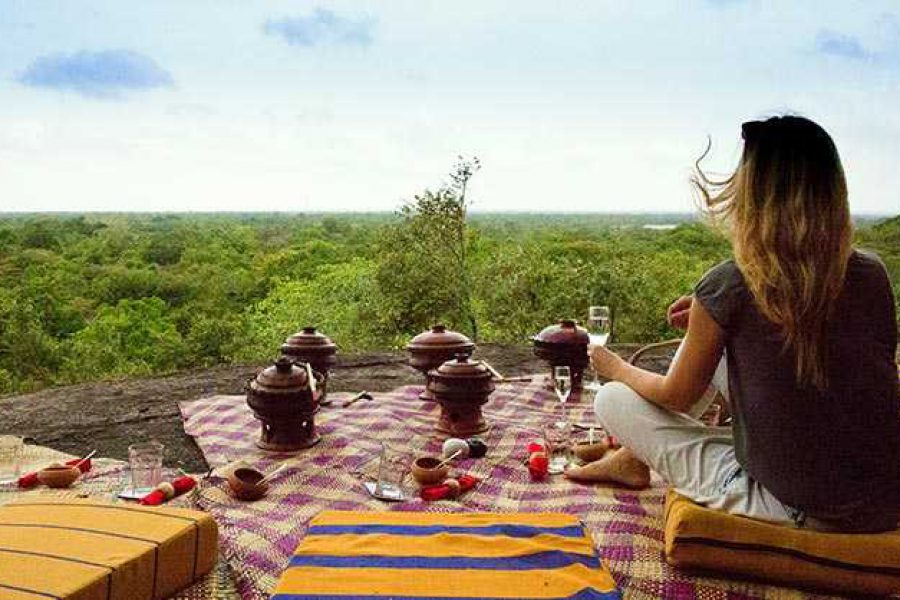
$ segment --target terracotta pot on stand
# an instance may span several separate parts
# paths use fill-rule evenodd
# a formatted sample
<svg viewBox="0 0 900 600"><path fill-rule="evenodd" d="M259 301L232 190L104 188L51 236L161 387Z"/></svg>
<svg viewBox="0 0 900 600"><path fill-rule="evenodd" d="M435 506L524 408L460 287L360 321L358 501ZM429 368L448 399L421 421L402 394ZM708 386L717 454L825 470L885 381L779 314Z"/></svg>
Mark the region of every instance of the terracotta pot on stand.
<svg viewBox="0 0 900 600"><path fill-rule="evenodd" d="M282 355L296 362L309 363L313 370L321 375L321 381L317 387L318 396L317 401L322 404L325 400L327 393L327 386L331 370L336 364L337 345L328 337L317 331L316 327L308 326L286 339L281 348Z"/></svg>
<svg viewBox="0 0 900 600"><path fill-rule="evenodd" d="M444 325L439 324L414 337L409 343L406 348L410 355L408 364L423 373L426 378L426 388L420 395L418 399L426 401L436 401L429 388L430 377L429 372L460 354L470 356L474 350L475 344L467 337L460 333L448 330Z"/></svg>
<svg viewBox="0 0 900 600"><path fill-rule="evenodd" d="M309 374L312 370L306 364L296 365L288 358L282 357L273 365L261 371L247 386L247 402L256 417L261 423L261 433L256 445L265 450L281 452L288 452L300 450L316 444L320 439L315 427L314 414L318 406L309 381Z"/></svg>
<svg viewBox="0 0 900 600"><path fill-rule="evenodd" d="M430 372L428 388L442 407L436 431L449 436L464 438L479 434L487 430L488 426L483 416L481 408L488 400L495 387L491 371L480 361L471 361L467 354L461 352L454 360L446 362Z"/></svg>
<svg viewBox="0 0 900 600"><path fill-rule="evenodd" d="M550 387L553 388L553 369L557 366L569 366L571 370L572 382L572 395L569 400L575 400L580 398L582 387L583 372L590 362L587 352L589 341L589 336L586 330L578 325L574 320L564 319L557 324L546 327L532 338L534 346L534 354L549 363L550 369Z"/></svg>

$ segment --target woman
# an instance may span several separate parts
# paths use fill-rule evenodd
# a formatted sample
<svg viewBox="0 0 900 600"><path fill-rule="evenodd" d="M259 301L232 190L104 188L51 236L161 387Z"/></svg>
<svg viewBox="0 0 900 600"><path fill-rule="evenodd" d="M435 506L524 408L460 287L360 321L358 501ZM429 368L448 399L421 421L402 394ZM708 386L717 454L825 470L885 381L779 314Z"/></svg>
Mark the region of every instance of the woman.
<svg viewBox="0 0 900 600"><path fill-rule="evenodd" d="M682 298L669 309L670 323L687 327L685 338L667 375L661 376L636 368L602 347L591 347L591 361L599 374L613 380L596 395L595 410L601 423L624 447L597 462L566 472L572 479L616 482L636 487L648 486L650 467L684 495L712 508L768 521L830 531L870 532L894 529L900 519L900 407L896 364L897 327L892 290L884 267L877 257L853 250L845 177L834 142L819 125L800 117L784 116L743 124L744 150L737 170L726 181L712 182L699 170L694 182L712 216L720 217L730 230L735 258L712 268L697 285L692 298ZM707 428L690 416L701 414L709 403L701 400L711 383L718 385L731 404L733 427Z"/></svg>

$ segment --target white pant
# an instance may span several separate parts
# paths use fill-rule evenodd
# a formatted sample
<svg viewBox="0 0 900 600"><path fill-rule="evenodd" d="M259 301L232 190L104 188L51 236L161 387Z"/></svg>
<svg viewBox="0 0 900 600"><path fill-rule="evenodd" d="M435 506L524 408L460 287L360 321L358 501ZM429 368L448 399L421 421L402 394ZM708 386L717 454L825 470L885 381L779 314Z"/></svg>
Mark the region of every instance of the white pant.
<svg viewBox="0 0 900 600"><path fill-rule="evenodd" d="M709 391L692 408L689 415L666 410L646 400L629 387L619 382L606 383L597 393L594 406L597 417L605 429L646 464L660 475L681 494L700 504L726 512L781 524L795 524L796 512L784 505L759 483L749 477L736 461L731 427L708 427L696 419L711 403L717 390L727 398L727 373L723 357L715 374Z"/></svg>

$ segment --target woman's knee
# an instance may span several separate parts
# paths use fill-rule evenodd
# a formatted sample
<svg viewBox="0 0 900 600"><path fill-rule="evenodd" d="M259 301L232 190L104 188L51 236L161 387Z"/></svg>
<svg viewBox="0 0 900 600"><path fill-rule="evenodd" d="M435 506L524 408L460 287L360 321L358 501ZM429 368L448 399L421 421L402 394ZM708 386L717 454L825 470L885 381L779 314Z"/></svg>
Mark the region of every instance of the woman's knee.
<svg viewBox="0 0 900 600"><path fill-rule="evenodd" d="M594 400L594 411L600 423L609 431L616 430L615 424L619 416L630 412L628 408L638 402L647 402L633 390L623 383L614 381L605 384L598 391Z"/></svg>

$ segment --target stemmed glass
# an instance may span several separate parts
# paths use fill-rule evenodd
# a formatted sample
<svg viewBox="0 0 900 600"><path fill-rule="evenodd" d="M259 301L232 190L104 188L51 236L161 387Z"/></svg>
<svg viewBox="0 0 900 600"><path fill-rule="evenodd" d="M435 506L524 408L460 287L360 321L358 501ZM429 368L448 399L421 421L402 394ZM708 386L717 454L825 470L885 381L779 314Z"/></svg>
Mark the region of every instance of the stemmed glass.
<svg viewBox="0 0 900 600"><path fill-rule="evenodd" d="M590 306L588 315L587 326L589 337L589 341L591 345L606 346L611 334L612 326L611 309L607 306ZM595 391L602 387L598 380L596 371L594 371L594 381L584 388Z"/></svg>
<svg viewBox="0 0 900 600"><path fill-rule="evenodd" d="M547 442L550 446L551 458L548 470L551 473L562 473L570 461L569 451L571 432L571 427L566 410L566 403L571 392L572 384L571 370L569 366L555 366L553 370L554 382L554 389L559 399L563 419L552 424L545 433Z"/></svg>
<svg viewBox="0 0 900 600"><path fill-rule="evenodd" d="M569 366L554 366L554 388L561 405L562 413L562 423L567 425L568 421L565 406L571 392L571 370Z"/></svg>

